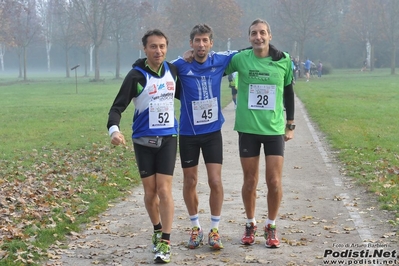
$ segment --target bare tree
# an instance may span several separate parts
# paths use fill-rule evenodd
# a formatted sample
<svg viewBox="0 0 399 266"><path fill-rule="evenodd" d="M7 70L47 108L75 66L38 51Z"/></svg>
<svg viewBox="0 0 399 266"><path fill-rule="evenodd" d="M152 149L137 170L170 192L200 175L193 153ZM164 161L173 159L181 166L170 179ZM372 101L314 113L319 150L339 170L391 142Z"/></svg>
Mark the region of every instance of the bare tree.
<svg viewBox="0 0 399 266"><path fill-rule="evenodd" d="M75 7L79 15L80 20L86 31L91 40L94 47L94 54L95 74L94 81L99 81L100 79L99 49L106 37L110 22L109 17L110 9L114 7L115 0L73 0L74 7Z"/></svg>
<svg viewBox="0 0 399 266"><path fill-rule="evenodd" d="M343 31L345 35L349 38L356 38L362 41L364 45L365 57L367 61L367 65L370 67L370 71L374 69L374 49L376 40L382 38L381 20L377 11L379 8L379 2L372 0L352 0L351 2L350 9L345 18Z"/></svg>
<svg viewBox="0 0 399 266"><path fill-rule="evenodd" d="M39 17L40 15L42 26L42 35L44 39L46 48L47 64L47 71L50 72L51 70L51 50L53 43L53 33L54 15L53 8L54 4L54 0L36 0L37 2L37 12Z"/></svg>
<svg viewBox="0 0 399 266"><path fill-rule="evenodd" d="M38 37L38 33L40 32L41 28L38 16L36 10L36 4L35 0L29 0L21 1L13 0L9 10L10 14L9 14L12 21L10 25L10 31L12 34L12 42L16 45L19 59L19 76L21 79L23 71L23 78L25 82L27 79L27 48L31 42L35 37Z"/></svg>
<svg viewBox="0 0 399 266"><path fill-rule="evenodd" d="M3 71L5 70L4 65L4 57L6 50L6 46L11 44L10 43L10 21L9 12L8 10L9 6L8 2L1 1L0 4L0 54L0 58L1 70Z"/></svg>
<svg viewBox="0 0 399 266"><path fill-rule="evenodd" d="M146 2L135 3L134 1L128 0L116 0L115 4L110 12L110 33L112 37L112 41L115 43L116 47L115 55L116 61L115 77L116 79L120 78L120 47L122 42L131 42L132 32L137 28L140 23L141 18L145 17L147 13L151 10L151 6Z"/></svg>
<svg viewBox="0 0 399 266"><path fill-rule="evenodd" d="M66 77L69 78L70 76L70 72L69 53L70 49L77 46L82 45L83 42L89 43L91 41L84 32L84 28L82 24L78 23L76 11L73 7L72 0L54 0L54 8L53 8L55 24L54 37L58 44L62 46L64 52L65 64Z"/></svg>
<svg viewBox="0 0 399 266"><path fill-rule="evenodd" d="M286 38L286 41L292 43L293 45L297 44L297 47L293 47L293 51L297 50L297 55L303 60L305 57L304 48L307 41L318 38L326 34L326 25L330 25L330 9L335 0L327 0L323 1L317 0L275 0L274 16L277 19L273 25L275 33L277 30L279 38Z"/></svg>
<svg viewBox="0 0 399 266"><path fill-rule="evenodd" d="M399 1L395 0L379 0L379 6L380 16L382 20L382 30L385 38L389 43L391 47L391 74L393 75L395 74L396 58L396 52L398 47L399 39Z"/></svg>

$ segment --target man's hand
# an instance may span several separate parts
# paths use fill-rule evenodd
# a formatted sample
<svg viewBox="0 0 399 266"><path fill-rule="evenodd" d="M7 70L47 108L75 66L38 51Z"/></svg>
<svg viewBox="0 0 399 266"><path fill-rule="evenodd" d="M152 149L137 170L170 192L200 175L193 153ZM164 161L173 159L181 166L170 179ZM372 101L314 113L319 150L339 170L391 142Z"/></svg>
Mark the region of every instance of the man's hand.
<svg viewBox="0 0 399 266"><path fill-rule="evenodd" d="M113 134L112 132L111 139L111 144L116 145L116 146L122 144L126 144L125 138L124 138L123 134L117 131L116 130Z"/></svg>
<svg viewBox="0 0 399 266"><path fill-rule="evenodd" d="M183 53L183 59L187 62L191 63L193 61L194 57L194 53L193 51L195 50L191 49L186 51Z"/></svg>
<svg viewBox="0 0 399 266"><path fill-rule="evenodd" d="M287 141L293 139L294 135L294 130L290 130L286 128L285 133L284 140Z"/></svg>

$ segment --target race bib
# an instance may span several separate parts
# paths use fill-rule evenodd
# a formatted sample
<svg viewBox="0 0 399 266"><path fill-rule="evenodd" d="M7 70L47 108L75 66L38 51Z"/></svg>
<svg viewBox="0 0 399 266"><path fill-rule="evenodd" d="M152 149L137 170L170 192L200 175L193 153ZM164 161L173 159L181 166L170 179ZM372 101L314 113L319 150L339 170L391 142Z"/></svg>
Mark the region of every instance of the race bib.
<svg viewBox="0 0 399 266"><path fill-rule="evenodd" d="M275 110L276 100L276 86L274 85L252 84L249 85L249 90L248 107L249 109L270 110Z"/></svg>
<svg viewBox="0 0 399 266"><path fill-rule="evenodd" d="M216 97L214 98L205 100L193 101L192 100L193 117L194 125L198 125L207 124L214 122L218 120L218 106L217 99Z"/></svg>
<svg viewBox="0 0 399 266"><path fill-rule="evenodd" d="M163 101L159 102L150 102L149 105L149 128L153 129L158 128L169 128L174 126L174 105L173 101Z"/></svg>

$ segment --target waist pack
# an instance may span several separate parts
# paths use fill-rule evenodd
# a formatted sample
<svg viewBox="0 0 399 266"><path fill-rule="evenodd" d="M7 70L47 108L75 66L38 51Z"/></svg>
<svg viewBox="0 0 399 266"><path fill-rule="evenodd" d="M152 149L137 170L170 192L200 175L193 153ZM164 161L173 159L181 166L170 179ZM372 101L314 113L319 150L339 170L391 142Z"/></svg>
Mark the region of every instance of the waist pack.
<svg viewBox="0 0 399 266"><path fill-rule="evenodd" d="M149 136L151 137L146 137L134 138L133 141L134 143L148 147L157 148L158 148L162 145L163 137L153 136Z"/></svg>

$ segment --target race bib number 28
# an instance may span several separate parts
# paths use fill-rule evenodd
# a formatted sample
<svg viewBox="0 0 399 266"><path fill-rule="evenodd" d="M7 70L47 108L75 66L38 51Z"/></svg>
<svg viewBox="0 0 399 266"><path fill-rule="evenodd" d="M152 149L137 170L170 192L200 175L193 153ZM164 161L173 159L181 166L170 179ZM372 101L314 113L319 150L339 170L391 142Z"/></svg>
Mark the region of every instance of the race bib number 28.
<svg viewBox="0 0 399 266"><path fill-rule="evenodd" d="M277 86L273 85L253 84L249 84L249 93L248 108L250 109L271 110L275 110L276 100L276 87Z"/></svg>

